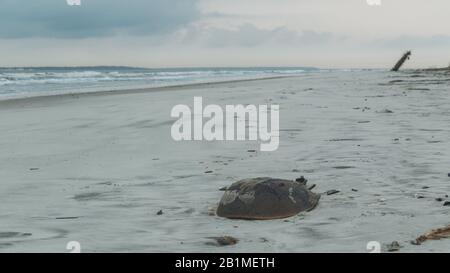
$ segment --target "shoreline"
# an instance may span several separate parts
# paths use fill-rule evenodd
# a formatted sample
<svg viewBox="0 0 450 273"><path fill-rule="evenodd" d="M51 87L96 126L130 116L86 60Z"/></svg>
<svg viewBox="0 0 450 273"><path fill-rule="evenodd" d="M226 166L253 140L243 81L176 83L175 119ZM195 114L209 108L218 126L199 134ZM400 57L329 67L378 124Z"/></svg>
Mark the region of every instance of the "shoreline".
<svg viewBox="0 0 450 273"><path fill-rule="evenodd" d="M39 95L27 97L12 98L0 99L0 106L3 104L10 104L16 102L21 102L42 100L49 99L60 99L70 97L81 97L94 96L111 95L134 94L144 93L151 92L158 92L177 89L177 90L184 89L199 88L203 88L210 87L216 85L221 85L234 83L249 82L269 80L288 78L293 78L301 76L299 75L284 75L282 76L275 76L259 78L243 79L230 80L195 83L178 84L174 85L162 86L154 87L132 88L128 89L106 90L87 92L71 93L67 93Z"/></svg>

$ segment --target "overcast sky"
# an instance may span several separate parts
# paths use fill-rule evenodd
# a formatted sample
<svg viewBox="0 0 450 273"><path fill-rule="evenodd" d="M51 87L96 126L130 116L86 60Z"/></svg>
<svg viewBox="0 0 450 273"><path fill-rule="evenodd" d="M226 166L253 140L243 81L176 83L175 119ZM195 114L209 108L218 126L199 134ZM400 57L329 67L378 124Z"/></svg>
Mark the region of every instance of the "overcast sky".
<svg viewBox="0 0 450 273"><path fill-rule="evenodd" d="M450 0L381 0L381 6L369 6L366 0L81 0L82 6L68 6L65 0L0 0L0 66L67 66L90 65L122 65L150 67L221 66L306 66L329 67L390 67L405 50L412 49L414 54L409 67L447 66L450 61Z"/></svg>

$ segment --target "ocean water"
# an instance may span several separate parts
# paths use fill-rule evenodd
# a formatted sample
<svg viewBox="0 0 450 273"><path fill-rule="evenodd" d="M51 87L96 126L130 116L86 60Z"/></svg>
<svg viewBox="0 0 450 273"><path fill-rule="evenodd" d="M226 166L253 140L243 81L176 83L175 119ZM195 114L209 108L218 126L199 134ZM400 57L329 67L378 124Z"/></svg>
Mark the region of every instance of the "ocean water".
<svg viewBox="0 0 450 273"><path fill-rule="evenodd" d="M278 68L273 67L257 68L185 68L155 69L123 67L24 67L22 68L0 68L0 99L57 94L101 91L177 85L195 83L260 78L284 75L297 75L302 73L315 72L319 69L307 67L300 67Z"/></svg>

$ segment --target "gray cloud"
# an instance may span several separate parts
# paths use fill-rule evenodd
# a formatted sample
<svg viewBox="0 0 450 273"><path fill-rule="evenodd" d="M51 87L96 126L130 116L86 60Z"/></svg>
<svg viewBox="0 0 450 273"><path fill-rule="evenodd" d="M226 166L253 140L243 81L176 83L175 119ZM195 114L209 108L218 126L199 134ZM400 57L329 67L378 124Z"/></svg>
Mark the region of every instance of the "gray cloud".
<svg viewBox="0 0 450 273"><path fill-rule="evenodd" d="M450 36L446 35L421 36L407 36L403 35L396 38L386 39L382 39L375 41L374 45L383 47L392 48L402 48L406 49L411 48L427 48L446 47L450 46Z"/></svg>
<svg viewBox="0 0 450 273"><path fill-rule="evenodd" d="M27 38L32 37L55 38L82 38L111 36L119 34L128 35L141 35L158 34L172 31L197 19L200 15L196 5L197 0L135 0L131 1L117 0L82 0L82 6L68 6L65 0L41 0L37 1L23 0L0 0L0 38Z"/></svg>
<svg viewBox="0 0 450 273"><path fill-rule="evenodd" d="M199 27L194 27L185 34L187 41L195 41L200 42L209 47L231 47L235 46L242 47L254 47L263 45L306 46L312 45L316 46L333 42L345 38L336 36L331 33L325 32L318 32L310 30L298 32L284 27L279 27L271 29L266 29L260 28L252 24L241 24L237 29L229 29L214 27L205 28Z"/></svg>

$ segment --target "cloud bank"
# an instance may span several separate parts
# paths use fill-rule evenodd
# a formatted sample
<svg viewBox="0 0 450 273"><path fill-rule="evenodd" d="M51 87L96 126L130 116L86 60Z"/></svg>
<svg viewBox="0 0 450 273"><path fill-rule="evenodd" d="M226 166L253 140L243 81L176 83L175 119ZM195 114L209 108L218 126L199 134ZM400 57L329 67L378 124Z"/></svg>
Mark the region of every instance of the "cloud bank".
<svg viewBox="0 0 450 273"><path fill-rule="evenodd" d="M128 1L118 0L83 0L81 6L68 6L65 0L0 0L0 38L8 39L37 37L42 38L80 38L101 37L117 35L125 35L138 36L159 34L172 31L197 19L200 15L196 5L196 0L132 0Z"/></svg>

